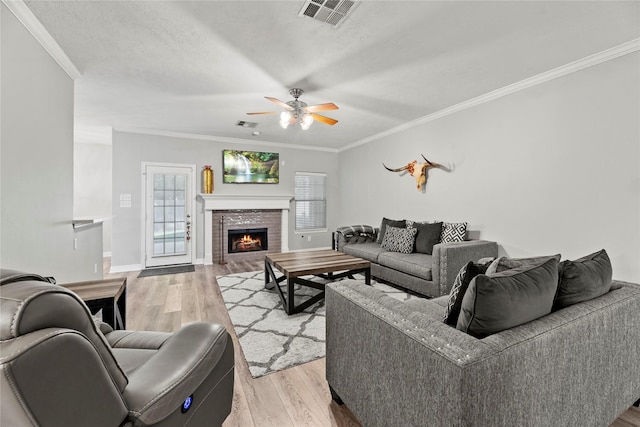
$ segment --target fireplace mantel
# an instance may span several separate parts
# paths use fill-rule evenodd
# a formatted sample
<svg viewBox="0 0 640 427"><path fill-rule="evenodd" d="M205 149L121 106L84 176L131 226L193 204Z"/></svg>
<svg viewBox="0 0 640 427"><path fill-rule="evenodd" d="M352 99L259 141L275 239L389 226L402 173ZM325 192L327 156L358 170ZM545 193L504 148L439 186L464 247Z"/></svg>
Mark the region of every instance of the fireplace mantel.
<svg viewBox="0 0 640 427"><path fill-rule="evenodd" d="M293 195L248 195L226 194L200 194L199 196L204 202L204 210L223 210L246 209L276 209L289 210L291 200L293 199Z"/></svg>
<svg viewBox="0 0 640 427"><path fill-rule="evenodd" d="M248 195L226 194L199 194L198 197L204 201L205 219L204 223L205 227L204 244L204 264L213 264L213 229L212 212L220 210L282 210L281 231L281 236L282 252L288 252L288 228L290 203L293 199L293 195Z"/></svg>

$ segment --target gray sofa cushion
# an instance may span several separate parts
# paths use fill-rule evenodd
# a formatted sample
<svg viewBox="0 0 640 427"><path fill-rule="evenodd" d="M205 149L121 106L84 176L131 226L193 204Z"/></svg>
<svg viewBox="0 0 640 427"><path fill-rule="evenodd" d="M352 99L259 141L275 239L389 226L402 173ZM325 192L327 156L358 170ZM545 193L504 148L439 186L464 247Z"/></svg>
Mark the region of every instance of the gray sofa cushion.
<svg viewBox="0 0 640 427"><path fill-rule="evenodd" d="M347 244L343 246L342 251L347 254L367 260L373 262L378 262L378 257L380 253L387 252L381 248L379 244L374 242L368 242L366 243L361 243Z"/></svg>
<svg viewBox="0 0 640 427"><path fill-rule="evenodd" d="M417 253L406 254L395 252L388 252L384 251L378 255L378 259L377 261L380 265L404 272L411 275L416 276L425 280L432 280L432 273L431 269L432 263L432 256L430 255Z"/></svg>
<svg viewBox="0 0 640 427"><path fill-rule="evenodd" d="M554 309L559 309L580 302L589 300L605 294L610 290L612 281L612 268L609 257L604 249L602 250L573 261L567 260L562 262L559 267L560 273L559 283L556 298L554 305Z"/></svg>
<svg viewBox="0 0 640 427"><path fill-rule="evenodd" d="M541 317L550 313L552 308L558 284L558 260L553 257L540 264L524 266L489 276L481 274L473 279L463 299L461 310L457 323L456 328L473 336L480 338L523 324Z"/></svg>

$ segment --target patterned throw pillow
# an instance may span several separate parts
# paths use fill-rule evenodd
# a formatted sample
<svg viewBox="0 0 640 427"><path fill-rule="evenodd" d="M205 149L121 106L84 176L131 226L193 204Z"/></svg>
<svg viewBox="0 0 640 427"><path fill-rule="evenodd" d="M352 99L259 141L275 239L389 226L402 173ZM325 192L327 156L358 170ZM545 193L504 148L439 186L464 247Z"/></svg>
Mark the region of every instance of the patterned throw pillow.
<svg viewBox="0 0 640 427"><path fill-rule="evenodd" d="M383 218L379 230L378 238L377 239L377 243L381 244L385 235L387 226L391 226L401 228L406 228L406 220L392 220L387 218Z"/></svg>
<svg viewBox="0 0 640 427"><path fill-rule="evenodd" d="M389 251L403 253L407 254L413 251L417 229L413 228L400 228L388 225L381 244L381 247Z"/></svg>
<svg viewBox="0 0 640 427"><path fill-rule="evenodd" d="M480 274L484 274L489 266L490 262L482 263L484 264L470 262L462 267L454 280L452 288L450 292L448 301L443 318L443 321L447 324L455 327L461 310L462 302L464 296L473 278Z"/></svg>
<svg viewBox="0 0 640 427"><path fill-rule="evenodd" d="M467 224L466 222L462 223L450 223L444 222L442 228L440 242L445 243L460 242L465 240Z"/></svg>

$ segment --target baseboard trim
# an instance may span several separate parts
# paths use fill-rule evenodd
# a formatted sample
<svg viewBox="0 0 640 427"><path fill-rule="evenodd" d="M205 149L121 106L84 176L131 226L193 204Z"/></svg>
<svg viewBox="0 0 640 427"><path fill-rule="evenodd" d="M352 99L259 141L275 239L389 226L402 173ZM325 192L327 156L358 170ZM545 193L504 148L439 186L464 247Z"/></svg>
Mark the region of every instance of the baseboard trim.
<svg viewBox="0 0 640 427"><path fill-rule="evenodd" d="M134 271L141 271L143 268L141 264L134 264L132 265L115 265L117 266L112 265L109 271L109 273L118 273Z"/></svg>

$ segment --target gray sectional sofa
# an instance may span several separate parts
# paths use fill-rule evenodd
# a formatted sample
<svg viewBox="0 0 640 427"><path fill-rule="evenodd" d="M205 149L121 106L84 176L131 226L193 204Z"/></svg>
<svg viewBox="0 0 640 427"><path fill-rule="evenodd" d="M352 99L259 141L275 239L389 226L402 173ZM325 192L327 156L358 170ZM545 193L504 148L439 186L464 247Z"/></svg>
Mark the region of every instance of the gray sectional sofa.
<svg viewBox="0 0 640 427"><path fill-rule="evenodd" d="M415 298L402 302L360 282L350 280L328 285L326 292L327 351L326 375L334 400L345 404L366 427L384 426L477 427L491 426L606 427L640 397L640 371L637 365L640 348L640 285L611 280L610 270L603 275L610 285L598 297L575 303L576 291L594 277L590 264L583 269L585 281L564 265L553 259L535 269L543 269L548 276L545 300L547 314L540 317L479 338L462 330L443 321L449 301L448 296L432 299ZM533 268L526 266L492 275L480 274L473 279L463 299L463 309L478 307L479 297L488 295L501 286L496 284L529 274ZM520 284L506 288L508 297L496 299L488 306L493 320L509 310L516 315L535 304L521 298L519 309L512 310ZM541 289L538 275L527 286L533 293L526 297L540 300ZM480 283L494 281L483 289ZM565 303L558 308L560 298ZM477 319L483 321L476 310Z"/></svg>
<svg viewBox="0 0 640 427"><path fill-rule="evenodd" d="M434 244L432 254L413 252L409 254L385 250L381 245L378 238L379 228L356 226L340 227L334 234L334 248L349 255L365 259L371 262L371 273L373 277L377 278L428 297L436 297L448 294L455 278L461 267L469 261L473 261L487 257L496 257L498 253L497 243L483 240L467 240L459 242Z"/></svg>

